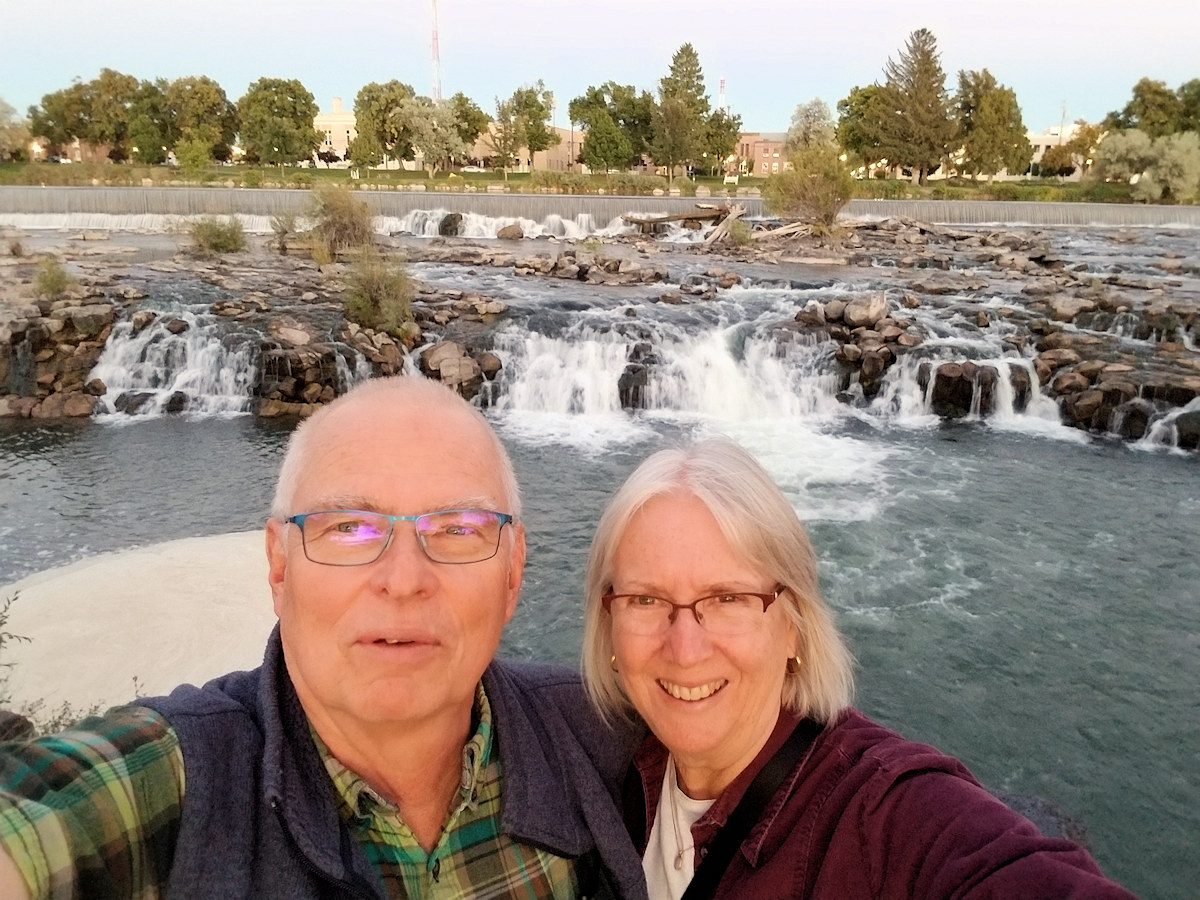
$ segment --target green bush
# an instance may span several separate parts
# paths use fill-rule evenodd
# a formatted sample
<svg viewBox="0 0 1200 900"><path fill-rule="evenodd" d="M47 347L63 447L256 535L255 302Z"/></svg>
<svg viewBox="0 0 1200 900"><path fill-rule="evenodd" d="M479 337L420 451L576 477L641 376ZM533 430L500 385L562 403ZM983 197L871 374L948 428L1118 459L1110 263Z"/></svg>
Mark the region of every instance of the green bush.
<svg viewBox="0 0 1200 900"><path fill-rule="evenodd" d="M297 217L295 213L287 212L271 217L271 226L276 238L276 244L278 251L283 254L287 253L287 241L297 233Z"/></svg>
<svg viewBox="0 0 1200 900"><path fill-rule="evenodd" d="M536 190L550 190L558 193L571 194L581 194L594 193L596 189L590 176L575 172L540 170L531 173L529 184Z"/></svg>
<svg viewBox="0 0 1200 900"><path fill-rule="evenodd" d="M834 146L811 145L798 151L791 159L793 169L769 176L763 188L763 198L767 208L779 215L796 217L813 224L814 230L827 231L835 224L838 214L853 195L855 184L853 177Z"/></svg>
<svg viewBox="0 0 1200 900"><path fill-rule="evenodd" d="M414 289L408 274L401 261L385 257L372 247L363 247L347 274L348 290L345 301L345 314L348 319L366 328L386 332L397 337L403 334L404 326L413 320L411 306Z"/></svg>
<svg viewBox="0 0 1200 900"><path fill-rule="evenodd" d="M660 189L664 191L668 190L668 180L662 176L625 172L613 174L609 183L611 193L638 196L648 196L653 194L656 189Z"/></svg>
<svg viewBox="0 0 1200 900"><path fill-rule="evenodd" d="M34 279L34 286L36 293L40 296L53 300L61 299L70 286L74 285L76 281L66 270L61 261L54 257L45 257L38 263L38 270Z"/></svg>
<svg viewBox="0 0 1200 900"><path fill-rule="evenodd" d="M263 181L263 175L261 169L250 168L243 171L241 178L243 186L250 188L256 188L261 186Z"/></svg>
<svg viewBox="0 0 1200 900"><path fill-rule="evenodd" d="M733 219L728 226L728 236L733 245L737 247L745 247L753 244L752 230L749 224L741 219Z"/></svg>
<svg viewBox="0 0 1200 900"><path fill-rule="evenodd" d="M203 252L212 253L229 253L245 250L247 243L245 234L241 221L233 216L224 220L214 217L204 217L191 223L188 230L198 249Z"/></svg>
<svg viewBox="0 0 1200 900"><path fill-rule="evenodd" d="M374 240L372 218L366 203L354 197L348 187L326 184L313 189L307 215L314 223L310 235L314 249L314 255L320 253L319 246L331 258L344 251L372 245Z"/></svg>

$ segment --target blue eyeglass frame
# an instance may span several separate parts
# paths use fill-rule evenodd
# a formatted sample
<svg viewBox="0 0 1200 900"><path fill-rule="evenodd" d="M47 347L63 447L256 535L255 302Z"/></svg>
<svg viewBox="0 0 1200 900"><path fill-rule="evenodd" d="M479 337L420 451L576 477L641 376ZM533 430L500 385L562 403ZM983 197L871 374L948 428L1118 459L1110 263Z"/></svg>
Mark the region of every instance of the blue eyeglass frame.
<svg viewBox="0 0 1200 900"><path fill-rule="evenodd" d="M448 561L436 559L429 555L424 538L419 529L415 529L415 536L422 551L430 561L445 565L466 565L494 558L499 549L499 539L504 527L516 521L514 515L481 508L460 508L430 511L426 513L406 515L392 515L369 510L345 509L318 510L286 517L283 521L289 524L295 524L300 530L303 549L306 557L315 564L343 567L368 565L378 560L388 548L395 533L395 523L399 521L411 521L415 524L419 519L447 513L464 512L478 512L496 516L500 522L496 545L490 555L477 560L463 561ZM388 533L377 554L373 559L352 563L333 563L314 560L308 553L303 524L308 516L330 513L360 513L389 520Z"/></svg>

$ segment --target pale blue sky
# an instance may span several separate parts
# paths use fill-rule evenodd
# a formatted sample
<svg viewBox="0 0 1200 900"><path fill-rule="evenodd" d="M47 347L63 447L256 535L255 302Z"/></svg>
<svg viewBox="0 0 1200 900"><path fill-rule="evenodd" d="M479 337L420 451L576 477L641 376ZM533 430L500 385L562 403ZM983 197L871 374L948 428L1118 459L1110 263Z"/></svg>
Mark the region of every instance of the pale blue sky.
<svg viewBox="0 0 1200 900"><path fill-rule="evenodd" d="M725 77L727 103L749 130L784 131L797 104L819 97L833 109L852 87L879 80L887 57L897 55L910 31L926 26L936 35L951 91L960 69L986 69L1016 92L1027 128L1042 129L1077 117L1095 121L1128 102L1133 84L1145 75L1174 87L1200 75L1200 3L1195 0L1093 0L893 0L889 2L774 0L438 0L442 92L445 97L461 90L491 114L496 98L541 78L558 98L557 124L567 126L566 104L588 87L609 80L653 90L680 44L690 41L698 52L713 102ZM348 109L362 84L396 78L429 95L432 88L430 0L205 0L117 0L0 0L0 97L23 114L44 95L110 67L143 79L208 74L235 100L260 76L299 78L325 111L337 95Z"/></svg>

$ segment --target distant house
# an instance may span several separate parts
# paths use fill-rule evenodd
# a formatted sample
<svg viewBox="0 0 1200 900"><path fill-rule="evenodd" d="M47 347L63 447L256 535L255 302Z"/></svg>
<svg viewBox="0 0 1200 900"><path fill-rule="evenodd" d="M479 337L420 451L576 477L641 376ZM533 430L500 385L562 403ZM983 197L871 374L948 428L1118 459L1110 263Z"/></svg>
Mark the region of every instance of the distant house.
<svg viewBox="0 0 1200 900"><path fill-rule="evenodd" d="M737 154L740 159L739 165L740 174L764 178L786 170L789 163L784 148L786 133L745 132L739 135Z"/></svg>

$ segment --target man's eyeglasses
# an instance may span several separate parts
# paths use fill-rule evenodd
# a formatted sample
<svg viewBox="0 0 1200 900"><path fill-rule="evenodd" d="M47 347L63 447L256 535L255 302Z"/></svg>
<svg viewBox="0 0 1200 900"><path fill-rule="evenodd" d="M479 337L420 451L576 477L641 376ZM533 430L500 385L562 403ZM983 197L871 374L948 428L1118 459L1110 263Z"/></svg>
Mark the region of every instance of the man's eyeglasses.
<svg viewBox="0 0 1200 900"><path fill-rule="evenodd" d="M765 612L785 588L779 584L772 593L738 592L727 592L701 598L687 604L681 604L647 594L605 594L602 599L603 608L613 617L614 625L629 633L644 636L657 636L665 633L681 610L689 610L703 629L714 635L733 635L751 632L761 626Z"/></svg>
<svg viewBox="0 0 1200 900"><path fill-rule="evenodd" d="M284 521L299 526L305 556L314 563L336 566L352 566L368 564L377 560L390 544L396 522L406 521L414 523L418 543L427 557L434 562L449 564L464 564L484 561L496 555L503 526L515 520L512 515L484 509L458 509L430 512L417 515L393 515L357 510L325 510L293 515Z"/></svg>

